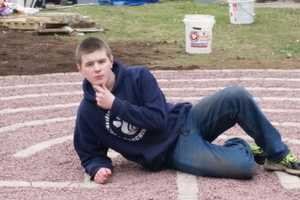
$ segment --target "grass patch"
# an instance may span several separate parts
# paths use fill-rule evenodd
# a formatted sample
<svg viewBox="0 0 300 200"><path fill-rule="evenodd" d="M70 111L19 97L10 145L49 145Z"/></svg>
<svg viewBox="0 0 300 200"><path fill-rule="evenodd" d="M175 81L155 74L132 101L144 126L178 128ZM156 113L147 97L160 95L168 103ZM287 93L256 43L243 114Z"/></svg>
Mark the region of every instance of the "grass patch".
<svg viewBox="0 0 300 200"><path fill-rule="evenodd" d="M287 44L285 48L281 49L280 52L281 53L288 58L294 57L295 55L299 55L300 51L300 43L298 39L296 42L291 44Z"/></svg>
<svg viewBox="0 0 300 200"><path fill-rule="evenodd" d="M86 36L99 36L111 42L124 41L163 42L171 43L175 42L180 53L176 59L176 61L182 64L196 64L200 62L207 66L214 65L222 65L223 62L235 60L264 61L266 60L272 63L280 62L283 59L299 59L300 55L300 49L299 45L300 35L300 9L290 9L256 8L255 22L250 25L233 25L229 23L228 9L228 5L212 4L202 4L191 1L163 1L158 4L150 4L136 7L94 6L75 7L69 10L69 11L78 13L89 16L102 26L106 31L102 33L92 34ZM216 19L213 34L213 52L208 55L190 55L184 54L184 36L185 36L183 20L185 14L205 14L214 15Z"/></svg>

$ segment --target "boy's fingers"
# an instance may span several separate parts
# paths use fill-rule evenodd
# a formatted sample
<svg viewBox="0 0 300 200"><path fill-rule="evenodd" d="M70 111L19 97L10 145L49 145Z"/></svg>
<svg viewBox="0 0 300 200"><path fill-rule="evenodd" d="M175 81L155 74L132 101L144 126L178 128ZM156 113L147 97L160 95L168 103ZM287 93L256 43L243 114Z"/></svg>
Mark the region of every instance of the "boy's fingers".
<svg viewBox="0 0 300 200"><path fill-rule="evenodd" d="M105 84L103 84L102 87L104 90L108 90Z"/></svg>
<svg viewBox="0 0 300 200"><path fill-rule="evenodd" d="M109 91L107 87L105 86L107 85L103 85L102 87L102 91L105 92Z"/></svg>
<svg viewBox="0 0 300 200"><path fill-rule="evenodd" d="M104 95L101 93L96 93L96 98L103 98Z"/></svg>
<svg viewBox="0 0 300 200"><path fill-rule="evenodd" d="M101 177L97 177L95 180L96 183L98 183L102 184L106 182L106 178Z"/></svg>
<svg viewBox="0 0 300 200"><path fill-rule="evenodd" d="M102 180L106 177L104 173L98 173L95 178L98 180Z"/></svg>
<svg viewBox="0 0 300 200"><path fill-rule="evenodd" d="M95 180L95 182L100 183L102 184L107 182L108 178L109 177L103 176L99 177L98 176Z"/></svg>
<svg viewBox="0 0 300 200"><path fill-rule="evenodd" d="M111 175L111 170L107 168L103 168L99 170L96 174L94 180L96 183L103 184L107 182Z"/></svg>

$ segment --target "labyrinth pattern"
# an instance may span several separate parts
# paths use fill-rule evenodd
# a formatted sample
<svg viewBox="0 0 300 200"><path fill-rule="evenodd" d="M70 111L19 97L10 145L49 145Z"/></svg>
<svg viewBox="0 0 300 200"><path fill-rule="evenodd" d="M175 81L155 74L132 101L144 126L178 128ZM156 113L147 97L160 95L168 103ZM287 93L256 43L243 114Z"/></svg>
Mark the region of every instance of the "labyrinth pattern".
<svg viewBox="0 0 300 200"><path fill-rule="evenodd" d="M80 101L82 97L81 85L82 77L77 73L67 73L32 76L14 76L0 77L0 199L98 199L148 199L171 200L196 199L270 199L274 200L291 199L300 199L300 178L282 173L265 172L261 166L257 166L257 173L254 179L247 181L201 177L197 177L169 170L154 173L146 171L139 166L125 159L114 151L109 152L114 164L114 175L110 183L103 185L94 184L84 173L74 151L72 142L75 116ZM284 140L295 153L300 157L300 70L188 70L184 71L152 71L166 96L169 102L176 102L189 101L194 103L202 98L230 85L240 85L245 87L251 94L275 127L281 132ZM237 136L253 142L239 127L234 127L217 139L216 143L221 143L226 139Z"/></svg>

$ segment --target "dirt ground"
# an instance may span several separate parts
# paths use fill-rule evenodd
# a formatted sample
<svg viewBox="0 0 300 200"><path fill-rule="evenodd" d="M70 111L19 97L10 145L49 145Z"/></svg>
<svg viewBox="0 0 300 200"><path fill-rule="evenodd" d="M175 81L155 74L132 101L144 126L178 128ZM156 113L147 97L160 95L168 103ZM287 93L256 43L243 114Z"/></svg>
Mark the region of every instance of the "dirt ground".
<svg viewBox="0 0 300 200"><path fill-rule="evenodd" d="M72 72L76 71L73 55L77 41L74 37L67 37L66 39L53 35L38 35L35 33L0 30L0 76L7 75L26 75L50 73L63 72ZM204 69L231 68L283 68L294 68L299 65L299 59L285 59L279 63L273 63L268 60L248 60L237 57L229 60L222 60L212 66L179 64L174 63L176 56L180 56L182 52L178 50L178 44L176 42L170 43L165 42L155 43L137 42L133 43L125 42L118 42L116 43L110 43L115 58L128 65L141 64L153 69L193 69L197 68ZM216 51L216 57L223 52Z"/></svg>
<svg viewBox="0 0 300 200"><path fill-rule="evenodd" d="M36 35L35 33L0 30L0 41L2 41L0 47L0 75L21 75L38 74L60 72L71 72L76 71L76 69L73 56L77 41L72 37L67 38L67 43L63 38L51 35ZM127 64L144 64L151 67L153 60L157 61L162 60L168 57L177 56L174 49L172 53L172 44L160 43L153 44L147 43L130 43L122 42L124 43L117 42L119 43L110 43L110 45L116 58Z"/></svg>
<svg viewBox="0 0 300 200"><path fill-rule="evenodd" d="M76 71L73 55L75 47L77 43L76 39L72 37L67 38L67 41L59 37L51 35L38 35L34 33L3 30L0 29L0 76L7 75L24 75L39 74L61 72L71 72ZM285 59L277 63L270 62L269 60L257 60L257 61L241 59L238 57L220 61L213 66L185 65L174 63L174 58L183 52L178 51L178 44L165 42L155 43L137 42L133 43L125 42L120 42L116 43L109 43L114 53L114 57L129 65L142 64L154 69L192 69L199 68L203 69L230 68L294 68L299 66L299 59ZM269 1L255 5L269 7L273 6L278 7L295 7L300 6L299 0L278 0L277 2ZM224 52L216 52L216 56L223 53Z"/></svg>

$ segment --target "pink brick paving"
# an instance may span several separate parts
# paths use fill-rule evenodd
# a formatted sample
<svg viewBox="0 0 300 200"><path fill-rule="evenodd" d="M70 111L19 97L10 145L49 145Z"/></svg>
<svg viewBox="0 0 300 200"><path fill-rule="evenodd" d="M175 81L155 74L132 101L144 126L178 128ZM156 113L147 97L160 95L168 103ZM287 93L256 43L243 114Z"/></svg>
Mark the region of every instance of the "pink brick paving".
<svg viewBox="0 0 300 200"><path fill-rule="evenodd" d="M180 185L176 184L177 173L170 170L155 173L147 172L135 164L126 160L119 155L113 158L115 171L112 181L108 184L90 188L75 185L84 184L84 174L73 149L71 137L64 142L42 149L27 157L21 158L13 156L18 152L38 144L58 138L64 138L73 134L74 120L78 104L82 96L80 82L82 77L75 73L33 76L16 76L0 77L0 199L88 199L125 199L136 200L145 199L174 200L180 197L178 193ZM190 99L194 102L199 98L211 94L220 88L233 84L239 84L248 88L267 115L289 143L291 148L300 156L300 70L197 70L193 71L153 71L168 99L172 101L183 101ZM276 174L264 171L261 167L257 165L257 174L253 180L247 181L196 177L197 199L268 199L276 200L300 199L300 187L290 190L283 187ZM235 127L215 142L223 142L226 138L234 136L245 136L239 128ZM64 93L61 97L52 93ZM63 186L58 183L70 184Z"/></svg>

